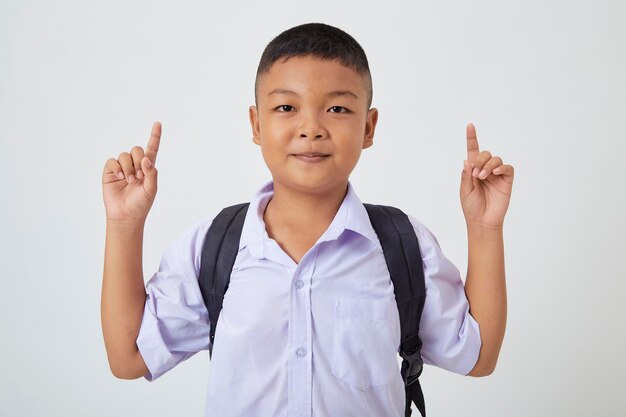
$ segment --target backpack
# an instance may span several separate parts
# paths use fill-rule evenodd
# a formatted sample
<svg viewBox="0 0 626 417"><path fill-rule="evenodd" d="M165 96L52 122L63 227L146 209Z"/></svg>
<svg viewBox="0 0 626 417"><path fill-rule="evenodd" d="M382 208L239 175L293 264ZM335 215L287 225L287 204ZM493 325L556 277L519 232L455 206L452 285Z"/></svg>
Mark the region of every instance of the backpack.
<svg viewBox="0 0 626 417"><path fill-rule="evenodd" d="M422 262L418 241L413 228L406 214L394 207L364 203L371 223L379 239L394 288L399 313L401 333L400 355L403 359L401 369L401 373L405 386L406 398L405 417L411 417L411 402L415 403L422 416L426 417L424 399L419 379L423 366L421 351L422 344L419 335L419 325L426 294ZM209 355L211 356L217 322L222 306L224 296L229 284L231 272L238 252L241 232L249 203L241 203L223 209L214 219L206 235L201 256L199 284L204 301L208 311L210 323L210 336Z"/></svg>

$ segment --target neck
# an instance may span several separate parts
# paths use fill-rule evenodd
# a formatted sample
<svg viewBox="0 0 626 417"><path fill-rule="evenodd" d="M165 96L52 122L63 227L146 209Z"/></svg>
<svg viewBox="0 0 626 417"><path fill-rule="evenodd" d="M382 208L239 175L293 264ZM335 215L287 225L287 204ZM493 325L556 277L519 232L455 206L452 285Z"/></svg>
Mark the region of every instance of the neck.
<svg viewBox="0 0 626 417"><path fill-rule="evenodd" d="M296 231L325 230L333 220L347 192L347 180L329 189L315 193L294 189L274 181L274 193L266 209L264 218L275 225L279 224L283 227Z"/></svg>

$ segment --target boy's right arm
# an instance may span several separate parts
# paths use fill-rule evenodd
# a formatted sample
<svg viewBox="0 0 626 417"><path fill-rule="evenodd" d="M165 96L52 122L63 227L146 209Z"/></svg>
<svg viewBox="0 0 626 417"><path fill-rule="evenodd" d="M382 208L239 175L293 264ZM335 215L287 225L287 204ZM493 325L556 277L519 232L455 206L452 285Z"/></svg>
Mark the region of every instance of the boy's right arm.
<svg viewBox="0 0 626 417"><path fill-rule="evenodd" d="M124 379L135 379L145 375L148 369L137 347L136 341L141 324L146 298L142 267L142 257L143 235L145 220L155 198L157 189L157 172L155 165L161 134L161 124L155 121L146 151L138 146L133 147L130 153L121 153L117 160L112 158L107 161L103 173L103 194L107 218L103 281L101 299L101 317L103 334L109 363L112 372L116 377Z"/></svg>

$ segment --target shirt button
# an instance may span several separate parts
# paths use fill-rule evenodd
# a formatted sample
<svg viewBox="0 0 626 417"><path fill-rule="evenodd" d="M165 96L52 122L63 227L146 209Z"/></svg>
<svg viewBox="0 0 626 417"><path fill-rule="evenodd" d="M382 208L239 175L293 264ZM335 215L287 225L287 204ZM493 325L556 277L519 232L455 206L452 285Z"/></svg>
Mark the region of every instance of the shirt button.
<svg viewBox="0 0 626 417"><path fill-rule="evenodd" d="M301 280L297 280L295 284L297 289L301 289L304 285L303 281Z"/></svg>
<svg viewBox="0 0 626 417"><path fill-rule="evenodd" d="M298 358L301 358L305 356L306 354L306 349L302 348L298 348L296 351L296 354Z"/></svg>

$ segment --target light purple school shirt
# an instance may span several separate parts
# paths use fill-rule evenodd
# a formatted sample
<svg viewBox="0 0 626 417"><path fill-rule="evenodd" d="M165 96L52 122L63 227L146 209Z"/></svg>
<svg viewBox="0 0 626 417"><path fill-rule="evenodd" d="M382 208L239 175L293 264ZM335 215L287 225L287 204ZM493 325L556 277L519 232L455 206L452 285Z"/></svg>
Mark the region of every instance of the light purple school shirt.
<svg viewBox="0 0 626 417"><path fill-rule="evenodd" d="M271 180L257 192L251 201L243 226L238 253L217 325L208 381L205 417L395 416L404 417L405 391L398 364L400 341L400 322L393 289L381 247L364 206L349 182L346 195L330 226L297 264L267 235L262 213L274 193ZM174 241L164 253L158 270L147 283L147 298L137 344L149 370L145 378L151 382L199 351L209 349L209 326L208 315L198 284L201 253L205 235L213 219L209 218L196 224ZM409 216L418 238L423 260L427 295L420 324L423 362L465 375L472 369L477 360L481 344L478 324L471 315L458 269L443 255L436 239L420 222Z"/></svg>

